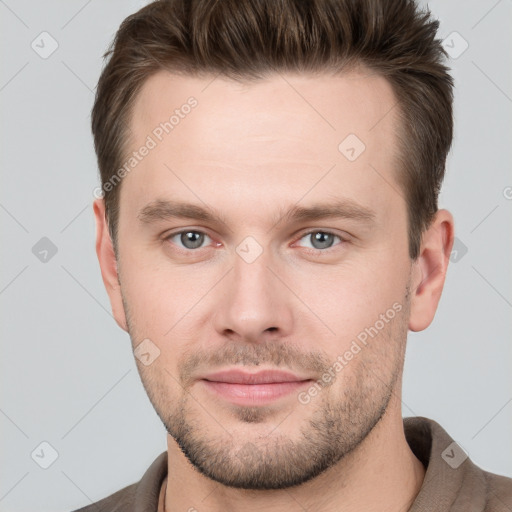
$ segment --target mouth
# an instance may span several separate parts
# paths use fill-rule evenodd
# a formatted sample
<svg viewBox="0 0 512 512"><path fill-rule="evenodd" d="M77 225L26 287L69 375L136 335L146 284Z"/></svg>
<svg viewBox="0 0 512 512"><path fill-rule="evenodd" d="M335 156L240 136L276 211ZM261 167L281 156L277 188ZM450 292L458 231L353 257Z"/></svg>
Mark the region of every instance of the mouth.
<svg viewBox="0 0 512 512"><path fill-rule="evenodd" d="M209 374L200 380L208 391L218 397L238 405L263 405L291 395L293 392L297 392L302 388L310 385L313 379L280 370L265 370L254 373L234 369Z"/></svg>

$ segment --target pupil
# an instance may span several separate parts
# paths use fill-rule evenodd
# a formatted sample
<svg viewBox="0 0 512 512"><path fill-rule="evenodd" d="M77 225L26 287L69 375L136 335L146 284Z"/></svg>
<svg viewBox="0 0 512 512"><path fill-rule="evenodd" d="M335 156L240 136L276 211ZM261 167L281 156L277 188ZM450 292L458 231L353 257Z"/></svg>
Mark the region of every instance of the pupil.
<svg viewBox="0 0 512 512"><path fill-rule="evenodd" d="M204 235L200 233L196 232L187 232L181 234L181 241L186 248L193 249L197 248L201 246L204 240Z"/></svg>

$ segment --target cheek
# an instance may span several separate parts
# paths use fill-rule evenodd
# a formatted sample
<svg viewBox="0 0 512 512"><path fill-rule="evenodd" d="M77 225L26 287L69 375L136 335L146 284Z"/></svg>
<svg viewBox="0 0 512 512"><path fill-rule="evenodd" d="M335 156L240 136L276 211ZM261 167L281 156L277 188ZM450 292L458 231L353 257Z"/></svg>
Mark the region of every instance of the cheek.
<svg viewBox="0 0 512 512"><path fill-rule="evenodd" d="M383 273L365 270L360 272L353 268L346 268L333 272L318 272L314 279L304 280L297 294L308 308L304 309L300 304L296 305L297 309L304 310L304 317L296 327L299 332L303 329L317 331L316 343L322 344L322 349L335 357L346 350L351 341L367 328L371 326L397 302L401 302L403 295L403 290L401 286L397 286L397 280L385 278Z"/></svg>
<svg viewBox="0 0 512 512"><path fill-rule="evenodd" d="M384 315L388 319L396 315L397 310L403 311L407 275L403 272L405 262L398 262L393 254L388 255L383 251L378 251L373 262L368 258L363 262L342 263L338 267L334 266L317 267L313 270L297 273L293 279L300 284L295 291L311 311L318 315L319 320L312 314L307 315L309 325L318 325L317 331L325 332L325 336L318 336L318 343L322 343L322 349L334 358L345 351L353 340L361 333L375 324ZM380 321L378 327L382 326Z"/></svg>
<svg viewBox="0 0 512 512"><path fill-rule="evenodd" d="M136 332L138 337L143 336L151 339L160 340L164 343L176 336L177 331L187 340L188 336L183 331L184 326L192 324L198 326L198 315L202 309L198 305L213 287L222 274L222 268L212 265L205 267L190 265L177 266L165 261L134 252L125 254L120 271L123 294L128 306L131 326Z"/></svg>

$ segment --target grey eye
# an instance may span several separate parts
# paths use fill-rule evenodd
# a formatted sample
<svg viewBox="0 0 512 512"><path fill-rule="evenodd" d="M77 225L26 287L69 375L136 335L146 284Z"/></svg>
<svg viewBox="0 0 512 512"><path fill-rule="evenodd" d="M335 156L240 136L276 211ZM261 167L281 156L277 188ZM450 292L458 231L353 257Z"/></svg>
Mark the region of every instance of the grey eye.
<svg viewBox="0 0 512 512"><path fill-rule="evenodd" d="M340 237L332 233L324 231L313 231L303 236L301 240L309 240L310 244L305 246L318 250L327 249L334 245L334 241L336 238L340 240L342 239Z"/></svg>
<svg viewBox="0 0 512 512"><path fill-rule="evenodd" d="M189 249L196 249L202 246L207 236L203 233L198 231L185 231L175 234L172 238L179 237L179 241L184 248Z"/></svg>

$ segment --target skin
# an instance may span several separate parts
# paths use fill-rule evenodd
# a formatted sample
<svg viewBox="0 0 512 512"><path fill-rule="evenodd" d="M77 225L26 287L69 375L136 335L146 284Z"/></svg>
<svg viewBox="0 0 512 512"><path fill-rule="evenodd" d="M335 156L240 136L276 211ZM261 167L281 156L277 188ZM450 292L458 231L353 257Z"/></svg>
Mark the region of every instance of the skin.
<svg viewBox="0 0 512 512"><path fill-rule="evenodd" d="M161 353L148 367L136 359L143 384L168 433L169 475L165 483L167 512L192 509L200 511L251 510L279 511L407 510L421 487L425 469L409 448L404 435L401 408L402 367L408 330L424 330L432 321L442 292L454 235L453 217L447 210L439 210L430 228L423 234L420 256L413 262L408 255L406 202L396 179L397 128L399 122L392 89L386 80L360 68L337 76L284 74L246 85L216 77L193 78L161 72L148 79L134 104L129 150L139 148L156 127L192 95L199 103L121 182L117 262L105 220L103 199L94 201L97 229L96 251L116 322L130 334L133 348L148 337ZM316 382L359 335L396 304L401 308L324 387L305 405L295 392L265 405L239 406L212 394L198 378L208 373L237 366L251 372L275 368L287 369ZM374 212L373 221L344 218L288 221L282 214L293 206L323 205L337 201L350 201ZM143 223L139 212L155 200L178 200L211 209L224 219L220 222L175 217ZM356 134L367 148L355 161L349 161L337 148L348 134ZM237 253L237 246L249 235L263 252L250 264ZM200 249L188 249L180 236L166 237L183 229L207 234ZM333 233L328 248L317 247L310 232Z"/></svg>

